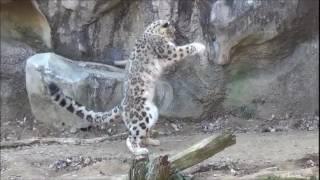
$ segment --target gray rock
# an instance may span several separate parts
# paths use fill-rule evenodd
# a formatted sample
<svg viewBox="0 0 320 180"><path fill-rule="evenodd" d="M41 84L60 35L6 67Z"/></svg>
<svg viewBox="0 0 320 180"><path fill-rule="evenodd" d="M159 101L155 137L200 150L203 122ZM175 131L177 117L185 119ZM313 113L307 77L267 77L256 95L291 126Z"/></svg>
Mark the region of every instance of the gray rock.
<svg viewBox="0 0 320 180"><path fill-rule="evenodd" d="M28 95L33 113L38 120L52 127L63 129L67 126L72 129L88 127L88 123L81 121L76 117L63 109L53 104L45 88L48 82L56 82L62 88L66 95L72 97L79 102L96 111L105 111L110 109L121 101L123 97L122 92L122 85L124 74L124 70L107 65L102 64L77 61L72 61L61 56L51 53L35 54L27 60L26 71L26 80ZM196 97L185 100L184 96L187 92L175 90L171 83L164 80L157 82L156 91L156 96L155 101L159 108L161 116L167 118L188 118L192 117L196 118L200 116L198 112L202 111L203 106L198 105Z"/></svg>
<svg viewBox="0 0 320 180"><path fill-rule="evenodd" d="M4 1L0 1L1 11L1 39L1 75L0 79L1 87L1 114L0 120L1 122L1 138L6 140L6 136L10 136L14 133L17 139L31 137L30 131L35 124L28 99L27 94L25 80L25 69L26 59L32 55L42 50L46 50L51 47L51 43L50 28L48 23L45 18L41 13L34 5L31 0L17 1L6 0Z"/></svg>
<svg viewBox="0 0 320 180"><path fill-rule="evenodd" d="M227 79L225 84L226 88L225 97L223 104L223 108L234 112L239 116L246 118L255 117L266 119L272 114L284 116L286 111L293 112L292 116L300 116L303 112L319 114L319 103L318 98L312 97L319 97L319 84L317 80L319 76L318 51L318 42L319 30L317 29L319 18L318 2L312 1L295 0L291 1L251 1L218 1L214 3L211 10L210 26L210 31L215 33L215 40L212 42L214 62L225 66L224 74Z"/></svg>
<svg viewBox="0 0 320 180"><path fill-rule="evenodd" d="M12 39L23 42L34 48L38 50L45 50L51 47L51 30L49 25L45 17L38 8L35 3L30 0L18 1L6 0L1 2L1 40L8 39Z"/></svg>
<svg viewBox="0 0 320 180"><path fill-rule="evenodd" d="M18 41L10 40L1 40L1 103L1 123L12 121L11 122L21 121L27 117L28 120L32 118L32 115L29 103L28 101L25 80L25 70L24 70L26 62L25 59L30 56L36 53L35 50L26 44Z"/></svg>
<svg viewBox="0 0 320 180"><path fill-rule="evenodd" d="M76 61L74 62L53 53L44 53L42 54L37 54L29 58L28 57L26 68L26 80L28 95L32 111L36 118L50 127L62 129L66 127L77 128L87 127L89 124L83 121L52 103L45 87L48 82L56 82L63 90L65 94L75 99L79 102L97 111L104 111L111 108L120 102L122 95L121 91L123 74L121 69L116 68L106 65Z"/></svg>
<svg viewBox="0 0 320 180"><path fill-rule="evenodd" d="M275 1L277 2L255 0L233 1L228 0L212 1L175 1L171 0L131 1L110 1L104 2L96 0L88 1L74 1L70 3L60 0L46 2L37 0L39 7L47 17L49 23L53 25L55 51L72 59L93 60L108 63L117 60L127 58L135 40L142 32L145 26L155 19L168 18L173 21L177 29L176 36L177 45L199 40L207 45L207 53L199 59L197 57L189 59L172 69L163 79L173 87L165 89L173 92L172 96L176 101L162 111L169 117L175 117L177 113L180 118L195 119L224 111L234 111L238 116L246 118L257 117L266 117L270 114L282 114L285 110L296 113L291 114L295 117L304 111L318 113L318 99L318 88L318 44L318 2L309 0ZM303 61L306 56L309 61Z"/></svg>

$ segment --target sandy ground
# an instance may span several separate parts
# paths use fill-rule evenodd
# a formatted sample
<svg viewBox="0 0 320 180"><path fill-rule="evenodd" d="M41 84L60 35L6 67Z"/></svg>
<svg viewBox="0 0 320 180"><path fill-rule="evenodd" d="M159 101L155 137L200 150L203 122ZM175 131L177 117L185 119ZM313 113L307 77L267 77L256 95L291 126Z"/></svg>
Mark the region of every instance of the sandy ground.
<svg viewBox="0 0 320 180"><path fill-rule="evenodd" d="M319 158L319 131L292 131L288 132L260 133L237 133L237 143L222 152L200 164L186 170L185 173L191 175L196 179L204 180L215 179L255 179L263 175L292 175L298 177L303 177L318 176ZM128 172L131 156L126 148L124 139L115 141L108 141L90 145L61 145L57 144L49 145L35 145L1 150L1 179L35 179L39 180L44 179L120 179ZM160 147L150 147L151 156L155 156L161 154L174 154L210 135L202 133L197 133L186 135L182 134L158 137L162 143Z"/></svg>

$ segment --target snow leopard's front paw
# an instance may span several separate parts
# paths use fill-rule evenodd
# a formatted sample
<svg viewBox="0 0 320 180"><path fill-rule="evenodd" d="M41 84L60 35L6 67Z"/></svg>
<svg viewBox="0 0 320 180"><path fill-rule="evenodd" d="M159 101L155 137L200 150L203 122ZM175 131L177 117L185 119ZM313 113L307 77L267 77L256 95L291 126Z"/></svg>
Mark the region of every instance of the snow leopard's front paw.
<svg viewBox="0 0 320 180"><path fill-rule="evenodd" d="M196 53L203 53L205 51L206 47L201 43L200 43L194 42L196 43L192 43L193 47L196 49Z"/></svg>

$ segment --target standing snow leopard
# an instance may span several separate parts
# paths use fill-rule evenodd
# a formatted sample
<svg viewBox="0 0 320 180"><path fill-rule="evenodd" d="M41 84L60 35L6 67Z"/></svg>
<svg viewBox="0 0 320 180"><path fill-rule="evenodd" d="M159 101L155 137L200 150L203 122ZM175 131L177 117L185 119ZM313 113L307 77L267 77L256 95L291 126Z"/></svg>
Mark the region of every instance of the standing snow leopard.
<svg viewBox="0 0 320 180"><path fill-rule="evenodd" d="M205 50L205 46L200 43L192 43L181 46L177 46L172 42L175 29L169 21L163 20L157 20L149 25L139 39L137 39L133 50L126 66L126 74L124 82L124 97L120 104L107 112L93 112L64 94L56 84L51 82L47 85L53 102L66 109L70 112L91 123L98 124L111 122L115 120L122 119L129 131L129 135L126 141L129 150L135 155L139 155L148 154L148 149L140 146L143 145L160 145L160 141L150 138L150 129L154 126L158 119L158 109L153 102L155 87L155 83L159 78L165 68L174 64L189 56L201 53Z"/></svg>

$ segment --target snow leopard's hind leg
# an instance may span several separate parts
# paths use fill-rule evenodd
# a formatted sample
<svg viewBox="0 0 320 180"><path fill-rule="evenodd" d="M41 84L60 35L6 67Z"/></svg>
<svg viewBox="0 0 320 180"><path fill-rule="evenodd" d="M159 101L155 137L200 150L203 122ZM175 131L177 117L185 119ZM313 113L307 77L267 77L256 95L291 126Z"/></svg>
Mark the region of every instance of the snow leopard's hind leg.
<svg viewBox="0 0 320 180"><path fill-rule="evenodd" d="M147 101L141 105L140 111L137 111L137 109L130 109L128 113L124 113L130 115L126 117L124 117L130 119L126 122L128 122L127 127L129 131L129 137L128 137L126 142L129 149L133 154L138 155L148 154L148 149L141 146L144 145L160 145L160 141L153 139L150 138L150 130L156 123L158 119L158 110L156 106L150 101L151 102Z"/></svg>

